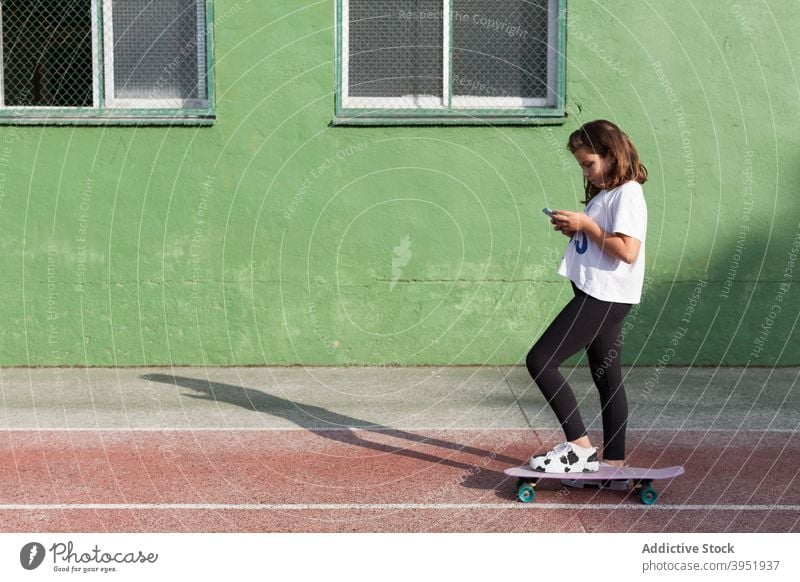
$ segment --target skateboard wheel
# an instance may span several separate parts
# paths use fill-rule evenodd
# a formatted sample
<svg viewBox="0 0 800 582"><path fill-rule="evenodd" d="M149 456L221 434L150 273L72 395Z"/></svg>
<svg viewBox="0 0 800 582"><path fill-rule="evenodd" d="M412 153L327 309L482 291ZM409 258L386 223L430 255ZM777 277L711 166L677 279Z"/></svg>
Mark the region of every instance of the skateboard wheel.
<svg viewBox="0 0 800 582"><path fill-rule="evenodd" d="M528 503L532 502L535 498L535 488L531 483L526 483L518 488L517 492L517 496L520 501L524 503Z"/></svg>
<svg viewBox="0 0 800 582"><path fill-rule="evenodd" d="M658 497L658 493L653 487L648 485L643 487L640 492L640 496L641 502L647 505L653 505L656 501Z"/></svg>

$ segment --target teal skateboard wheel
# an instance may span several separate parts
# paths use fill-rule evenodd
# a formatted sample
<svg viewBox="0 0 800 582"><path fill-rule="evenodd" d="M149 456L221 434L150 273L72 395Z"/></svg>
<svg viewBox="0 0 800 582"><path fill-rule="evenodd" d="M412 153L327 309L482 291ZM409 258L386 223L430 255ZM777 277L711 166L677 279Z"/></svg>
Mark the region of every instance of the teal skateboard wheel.
<svg viewBox="0 0 800 582"><path fill-rule="evenodd" d="M529 483L525 483L518 488L517 492L517 496L520 501L524 503L528 503L532 502L535 498L535 488L533 484Z"/></svg>
<svg viewBox="0 0 800 582"><path fill-rule="evenodd" d="M658 497L658 493L653 487L648 485L642 488L640 492L640 500L646 505L653 505L656 501Z"/></svg>

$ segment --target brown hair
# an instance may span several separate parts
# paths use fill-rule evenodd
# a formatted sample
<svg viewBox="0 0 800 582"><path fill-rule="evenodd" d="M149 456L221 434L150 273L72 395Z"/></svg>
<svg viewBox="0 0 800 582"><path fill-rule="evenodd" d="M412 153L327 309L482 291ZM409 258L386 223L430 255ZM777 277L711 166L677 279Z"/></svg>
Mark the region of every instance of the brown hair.
<svg viewBox="0 0 800 582"><path fill-rule="evenodd" d="M617 125L605 120L594 120L583 125L569 136L567 147L573 154L579 149L584 148L606 159L608 166L604 182L606 188L615 188L627 182L632 180L642 184L647 181L647 169L641 162L637 151L630 139ZM585 180L585 199L582 203L587 204L602 189Z"/></svg>

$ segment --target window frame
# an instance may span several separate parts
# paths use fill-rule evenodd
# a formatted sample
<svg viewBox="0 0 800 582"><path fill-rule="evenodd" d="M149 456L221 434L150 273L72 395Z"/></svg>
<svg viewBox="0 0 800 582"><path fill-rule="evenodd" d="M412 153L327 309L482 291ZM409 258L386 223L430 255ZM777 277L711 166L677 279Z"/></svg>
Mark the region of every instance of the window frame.
<svg viewBox="0 0 800 582"><path fill-rule="evenodd" d="M492 125L503 124L522 125L561 124L565 122L566 54L566 36L567 0L548 0L548 44L557 48L548 52L548 94L547 98L453 96L451 13L453 0L443 0L443 84L442 97L429 97L428 103L440 102L436 107L415 107L418 97L350 97L347 92L349 85L349 0L336 0L335 7L335 85L335 110L333 125L463 124ZM404 99L409 107L397 107L397 102ZM549 42L556 34L556 43ZM512 107L502 107L505 103Z"/></svg>
<svg viewBox="0 0 800 582"><path fill-rule="evenodd" d="M146 107L142 104L145 100L113 98L113 53L109 49L113 40L108 38L111 25L105 22L102 8L103 0L91 0L93 79L93 107L5 106L2 29L2 4L0 4L0 125L211 125L215 122L214 59L213 0L202 0L205 7L205 43L197 43L202 49L205 68L205 100L177 100L166 101L173 107ZM198 33L202 21L198 18ZM198 65L202 61L198 50Z"/></svg>

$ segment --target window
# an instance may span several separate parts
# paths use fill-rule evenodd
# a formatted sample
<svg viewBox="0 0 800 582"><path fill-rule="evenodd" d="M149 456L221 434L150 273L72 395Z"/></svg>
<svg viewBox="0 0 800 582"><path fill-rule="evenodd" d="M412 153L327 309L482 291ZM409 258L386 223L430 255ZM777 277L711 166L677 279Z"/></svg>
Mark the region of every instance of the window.
<svg viewBox="0 0 800 582"><path fill-rule="evenodd" d="M0 0L0 123L85 122L210 122L213 118L212 85L210 81L210 2L206 0Z"/></svg>
<svg viewBox="0 0 800 582"><path fill-rule="evenodd" d="M344 123L452 121L485 123L490 120L526 123L561 119L564 114L564 41L565 0L337 0L337 68L336 121Z"/></svg>

